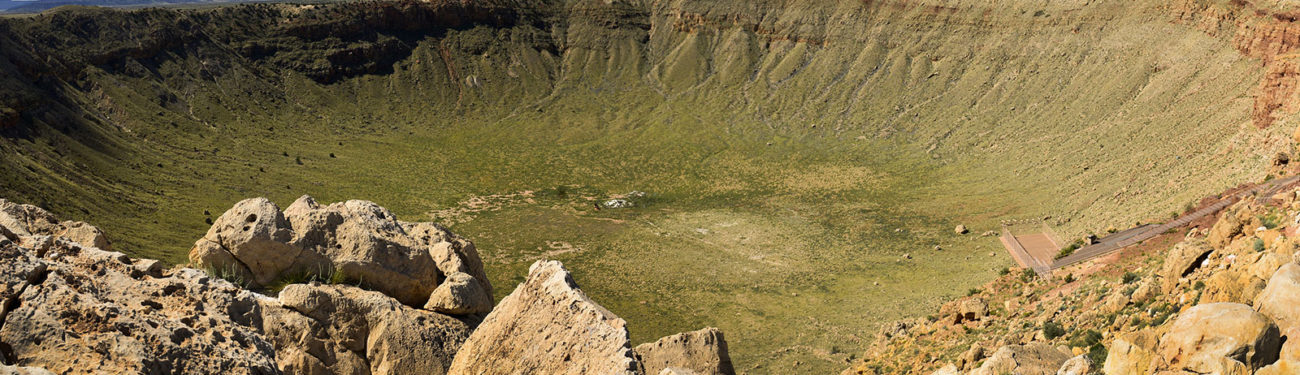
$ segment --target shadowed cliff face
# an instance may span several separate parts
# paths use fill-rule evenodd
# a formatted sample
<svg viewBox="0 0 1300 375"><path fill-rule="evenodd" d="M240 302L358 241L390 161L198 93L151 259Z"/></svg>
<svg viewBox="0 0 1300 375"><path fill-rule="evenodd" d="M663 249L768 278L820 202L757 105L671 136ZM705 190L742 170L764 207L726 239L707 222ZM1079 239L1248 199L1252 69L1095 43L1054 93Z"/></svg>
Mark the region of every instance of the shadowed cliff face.
<svg viewBox="0 0 1300 375"><path fill-rule="evenodd" d="M957 221L987 231L1002 217L1046 217L1066 237L1165 218L1190 202L1262 174L1268 158L1289 148L1295 104L1292 17L1276 6L1214 1L997 1L515 1L355 2L325 5L258 4L191 10L61 8L39 15L0 21L0 193L121 234L119 250L181 263L188 245L208 228L205 214L252 195L283 202L306 193L326 199L367 198L411 218L471 211L456 230L479 240L498 285L513 285L528 263L540 257L561 257L613 311L633 322L634 342L715 323L732 335L737 366L763 366L761 372L836 370L867 342L876 322L931 310L936 301L993 277L1010 260L986 255L998 244L949 234ZM633 190L650 191L656 205L625 211L595 211L587 201ZM500 212L481 208L485 202L533 195L542 203L503 203ZM944 253L920 254L940 243Z"/></svg>

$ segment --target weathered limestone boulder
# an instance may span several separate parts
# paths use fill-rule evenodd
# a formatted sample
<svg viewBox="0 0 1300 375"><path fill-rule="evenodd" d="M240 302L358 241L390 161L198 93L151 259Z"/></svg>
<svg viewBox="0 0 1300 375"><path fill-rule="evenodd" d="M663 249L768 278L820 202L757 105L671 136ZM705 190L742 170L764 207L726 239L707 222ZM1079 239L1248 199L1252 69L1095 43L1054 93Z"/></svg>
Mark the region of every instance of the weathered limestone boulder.
<svg viewBox="0 0 1300 375"><path fill-rule="evenodd" d="M662 338L652 343L640 344L632 350L638 361L644 374L656 374L668 368L688 370L699 375L730 375L735 373L728 352L724 335L717 329L711 327L695 331L682 333Z"/></svg>
<svg viewBox="0 0 1300 375"><path fill-rule="evenodd" d="M955 234L961 235L963 234L967 234L969 231L967 227L965 225L959 224L954 229Z"/></svg>
<svg viewBox="0 0 1300 375"><path fill-rule="evenodd" d="M1250 303L1265 286L1265 281L1246 272L1230 269L1230 270L1215 272L1205 282L1205 289L1201 301L1205 303L1228 302L1241 304Z"/></svg>
<svg viewBox="0 0 1300 375"><path fill-rule="evenodd" d="M1065 352L1039 342L1035 342L1025 345L1009 345L1001 347L978 368L972 371L970 375L994 375L1010 373L1025 375L1053 375L1060 369L1065 362L1071 358L1071 353Z"/></svg>
<svg viewBox="0 0 1300 375"><path fill-rule="evenodd" d="M83 222L75 221L66 221L60 223L61 231L56 236L66 238L82 245L112 251L111 244L107 237L99 228Z"/></svg>
<svg viewBox="0 0 1300 375"><path fill-rule="evenodd" d="M425 305L425 309L447 314L460 315L486 313L491 311L493 302L491 298L476 279L468 274L457 271L449 275L434 291Z"/></svg>
<svg viewBox="0 0 1300 375"><path fill-rule="evenodd" d="M988 313L988 305L982 298L976 297L970 297L961 300L958 304L957 313L955 320L956 323L961 323L965 321L977 321L983 319Z"/></svg>
<svg viewBox="0 0 1300 375"><path fill-rule="evenodd" d="M638 370L624 321L594 302L582 292L558 261L538 261L531 266L528 278L498 304L463 344L453 361L448 374L473 374L477 375L547 373L635 374Z"/></svg>
<svg viewBox="0 0 1300 375"><path fill-rule="evenodd" d="M1133 293L1130 297L1130 301L1135 304L1139 304L1142 302L1151 300L1160 293L1160 286L1154 281L1149 278L1145 278L1139 282Z"/></svg>
<svg viewBox="0 0 1300 375"><path fill-rule="evenodd" d="M982 346L977 342L971 344L970 348L959 357L957 366L960 370L965 371L969 370L977 364L979 360L984 359L984 351Z"/></svg>
<svg viewBox="0 0 1300 375"><path fill-rule="evenodd" d="M256 286L269 285L296 263L302 251L287 244L293 237L292 229L275 204L264 198L242 200L218 218L205 236L196 242L189 255L191 262L198 267L220 268L229 273L237 273Z"/></svg>
<svg viewBox="0 0 1300 375"><path fill-rule="evenodd" d="M94 247L104 250L111 250L111 244L106 235L99 229L87 223L75 221L67 221L59 222L54 215L37 206L12 203L0 198L0 238L6 238L12 241L18 242L21 236L49 236L66 238L83 246Z"/></svg>
<svg viewBox="0 0 1300 375"><path fill-rule="evenodd" d="M298 199L286 212L286 217L293 227L293 245L307 253L318 254L329 261L334 271L395 298L410 306L422 306L443 276L429 254L427 245L410 236L391 212L371 202L355 200L321 206L310 197L305 196Z"/></svg>
<svg viewBox="0 0 1300 375"><path fill-rule="evenodd" d="M1275 322L1281 331L1281 335L1287 339L1281 351L1281 358L1300 362L1300 264L1288 263L1277 270L1270 279L1268 284L1256 298L1254 304L1255 309Z"/></svg>
<svg viewBox="0 0 1300 375"><path fill-rule="evenodd" d="M391 212L371 202L354 200L323 206L308 196L302 196L281 213L277 206L263 197L241 201L219 218L204 238L197 241L190 254L191 262L197 266L225 270L245 276L253 287L269 285L289 275L305 275L326 278L338 276L391 296L409 306L423 306L447 273L462 272L471 275L490 299L492 289L474 245L433 224L399 222Z"/></svg>
<svg viewBox="0 0 1300 375"><path fill-rule="evenodd" d="M402 223L416 239L429 246L429 252L443 274L449 275L458 272L470 275L479 283L482 289L490 299L494 290L489 281L481 259L473 243L452 233L439 225L431 223Z"/></svg>
<svg viewBox="0 0 1300 375"><path fill-rule="evenodd" d="M18 236L45 235L53 235L59 231L59 222L54 215L36 206L24 204L17 204L0 198L0 227L4 227L11 241L17 241Z"/></svg>
<svg viewBox="0 0 1300 375"><path fill-rule="evenodd" d="M279 293L279 299L261 300L265 333L277 350L280 370L286 373L328 374L445 374L453 355L468 336L472 326L466 322L440 314L408 307L381 293L344 285L323 285L315 283L289 285Z"/></svg>
<svg viewBox="0 0 1300 375"><path fill-rule="evenodd" d="M1216 249L1221 249L1228 245L1237 235L1242 234L1246 226L1248 226L1251 213L1248 199L1234 205L1223 212L1218 220L1213 226L1207 236L1206 241Z"/></svg>
<svg viewBox="0 0 1300 375"><path fill-rule="evenodd" d="M1154 373L1156 356L1155 351L1158 346L1159 335L1151 329L1145 329L1139 331L1120 335L1112 342L1109 348L1106 360L1103 366L1103 373L1111 375L1142 375Z"/></svg>
<svg viewBox="0 0 1300 375"><path fill-rule="evenodd" d="M1056 375L1087 375L1092 373L1094 369L1094 364L1091 358L1086 355L1078 355L1068 360L1057 370Z"/></svg>
<svg viewBox="0 0 1300 375"><path fill-rule="evenodd" d="M1159 273L1163 282L1164 289L1171 290L1176 286L1179 279L1187 275L1200 266L1201 262L1214 250L1206 242L1196 239L1188 239L1175 245L1166 258L1163 266Z"/></svg>
<svg viewBox="0 0 1300 375"><path fill-rule="evenodd" d="M182 270L167 276L143 272L130 257L89 247L61 238L22 242L42 244L45 248L40 252L0 239L0 278L5 300L0 341L7 344L6 359L11 365L38 367L57 373L187 373L276 374L274 348L256 331L260 322L256 296L229 283L194 270ZM40 370L22 369L29 374Z"/></svg>
<svg viewBox="0 0 1300 375"><path fill-rule="evenodd" d="M1194 306L1180 315L1163 338L1157 351L1163 369L1174 371L1184 370L1198 373L1225 372L1225 358L1244 364L1250 369L1257 369L1277 359L1280 343L1278 328L1268 318L1245 305L1236 303L1211 303Z"/></svg>

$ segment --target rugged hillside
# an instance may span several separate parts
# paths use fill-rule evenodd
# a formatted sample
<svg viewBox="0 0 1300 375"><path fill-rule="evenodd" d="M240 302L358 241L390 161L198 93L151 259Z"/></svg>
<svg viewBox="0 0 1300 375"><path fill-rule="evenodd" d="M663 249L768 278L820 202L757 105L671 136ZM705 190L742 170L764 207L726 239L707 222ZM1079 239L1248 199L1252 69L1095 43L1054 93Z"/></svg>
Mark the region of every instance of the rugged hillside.
<svg viewBox="0 0 1300 375"><path fill-rule="evenodd" d="M305 193L327 200L366 196L406 217L432 216L479 241L494 284L520 283L535 259L563 259L613 311L645 329L631 329L641 342L702 325L717 325L738 338L734 355L754 373L838 370L868 342L877 322L919 314L995 275L1010 263L992 239L950 234L959 221L980 232L995 228L998 218L1048 216L1068 236L1167 217L1196 199L1263 176L1269 160L1289 148L1294 98L1291 20L1280 6L1218 1L1114 1L1002 1L747 1L515 1L355 2L325 5L245 5L200 10L67 8L0 21L0 190L10 199L37 203L65 217L101 223L126 253L182 264L192 240L207 231L216 213L248 195L285 203ZM601 209L608 199L631 199L634 209Z"/></svg>
<svg viewBox="0 0 1300 375"><path fill-rule="evenodd" d="M1010 272L980 288L970 290L969 296L946 303L935 313L923 318L901 321L886 325L864 359L843 373L1028 374L1149 374L1153 373L1292 374L1300 370L1300 350L1296 343L1300 270L1300 247L1296 240L1300 190L1289 190L1273 196L1246 200L1222 212L1216 220L1171 233L1115 255L1062 270L1050 279L1040 279L1031 272Z"/></svg>

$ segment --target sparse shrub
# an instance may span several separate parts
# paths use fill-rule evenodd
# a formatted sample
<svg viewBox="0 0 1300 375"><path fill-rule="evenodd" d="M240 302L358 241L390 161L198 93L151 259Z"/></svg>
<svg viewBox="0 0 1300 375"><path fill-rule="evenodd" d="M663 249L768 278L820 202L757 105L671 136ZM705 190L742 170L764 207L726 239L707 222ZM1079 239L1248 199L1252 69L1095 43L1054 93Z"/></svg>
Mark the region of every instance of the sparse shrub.
<svg viewBox="0 0 1300 375"><path fill-rule="evenodd" d="M1020 278L1022 282L1027 283L1033 280L1037 275L1032 269L1026 268L1021 271Z"/></svg>
<svg viewBox="0 0 1300 375"><path fill-rule="evenodd" d="M1264 240L1259 238L1255 238L1253 245L1253 249L1257 252L1261 252L1265 250L1266 248Z"/></svg>
<svg viewBox="0 0 1300 375"><path fill-rule="evenodd" d="M1070 255L1076 250L1080 247L1079 243L1073 243L1061 249L1054 259L1060 259Z"/></svg>
<svg viewBox="0 0 1300 375"><path fill-rule="evenodd" d="M1138 275L1130 271L1131 272L1125 272L1122 277L1122 281L1124 284L1128 284L1133 282L1137 280L1138 279Z"/></svg>
<svg viewBox="0 0 1300 375"><path fill-rule="evenodd" d="M972 296L979 293L980 291L980 289L976 288L972 288L968 290L967 295L968 296Z"/></svg>
<svg viewBox="0 0 1300 375"><path fill-rule="evenodd" d="M1076 331L1072 338L1070 339L1069 344L1072 347L1082 347L1087 348L1101 342L1102 336L1098 331L1090 329L1085 331Z"/></svg>
<svg viewBox="0 0 1300 375"><path fill-rule="evenodd" d="M1193 286L1194 290L1200 290L1204 289L1205 285L1204 281L1199 280L1195 282Z"/></svg>
<svg viewBox="0 0 1300 375"><path fill-rule="evenodd" d="M1042 326L1042 330L1044 337L1050 340L1060 337L1066 334L1066 332L1063 327L1059 324L1055 322L1047 322Z"/></svg>
<svg viewBox="0 0 1300 375"><path fill-rule="evenodd" d="M1064 279L1065 283L1070 283L1075 281L1075 279L1072 273L1068 274L1067 274Z"/></svg>
<svg viewBox="0 0 1300 375"><path fill-rule="evenodd" d="M1005 267L1000 270L999 271L999 276L1004 276L1010 273L1010 269L1007 267Z"/></svg>
<svg viewBox="0 0 1300 375"><path fill-rule="evenodd" d="M1274 229L1280 226L1282 219L1281 215L1274 213L1270 213L1265 215L1261 215L1259 218L1262 226L1268 229Z"/></svg>
<svg viewBox="0 0 1300 375"><path fill-rule="evenodd" d="M1087 355L1092 360L1094 364L1104 364L1107 358L1108 352L1107 348L1099 342L1090 347L1089 351Z"/></svg>

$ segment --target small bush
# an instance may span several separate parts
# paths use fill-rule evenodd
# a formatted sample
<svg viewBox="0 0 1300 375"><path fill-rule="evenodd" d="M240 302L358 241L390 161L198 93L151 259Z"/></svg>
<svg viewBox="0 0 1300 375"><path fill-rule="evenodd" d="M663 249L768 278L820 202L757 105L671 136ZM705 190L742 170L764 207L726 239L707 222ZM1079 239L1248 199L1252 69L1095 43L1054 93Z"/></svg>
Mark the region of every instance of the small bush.
<svg viewBox="0 0 1300 375"><path fill-rule="evenodd" d="M1063 258L1072 254L1080 247L1078 243L1073 243L1061 249L1055 257L1055 259L1059 259Z"/></svg>
<svg viewBox="0 0 1300 375"><path fill-rule="evenodd" d="M1002 276L1006 275L1010 273L1010 269L1008 267L1004 267L999 271L999 275Z"/></svg>
<svg viewBox="0 0 1300 375"><path fill-rule="evenodd" d="M972 288L968 290L967 296L972 296L979 293L980 291L980 289L976 288Z"/></svg>
<svg viewBox="0 0 1300 375"><path fill-rule="evenodd" d="M1070 283L1075 281L1075 279L1072 273L1068 274L1067 274L1064 279L1065 283Z"/></svg>
<svg viewBox="0 0 1300 375"><path fill-rule="evenodd" d="M1195 290L1200 290L1204 289L1205 285L1204 281L1199 280L1195 282L1193 286Z"/></svg>
<svg viewBox="0 0 1300 375"><path fill-rule="evenodd" d="M1265 250L1266 248L1264 240L1259 238L1254 239L1253 248L1256 252L1261 252Z"/></svg>
<svg viewBox="0 0 1300 375"><path fill-rule="evenodd" d="M1022 282L1027 283L1033 280L1038 275L1031 269L1027 268L1022 270L1020 277Z"/></svg>
<svg viewBox="0 0 1300 375"><path fill-rule="evenodd" d="M1100 343L1098 343L1092 346L1091 346L1087 355L1092 360L1094 364L1103 364L1106 362L1108 351L1106 347Z"/></svg>
<svg viewBox="0 0 1300 375"><path fill-rule="evenodd" d="M1055 322L1046 322L1042 327L1042 331L1045 337L1050 340L1060 337L1066 334L1064 328L1059 324Z"/></svg>
<svg viewBox="0 0 1300 375"><path fill-rule="evenodd" d="M1081 332L1076 331L1076 333L1069 342L1070 347L1082 347L1087 348L1101 342L1102 336L1098 331L1090 329L1089 330Z"/></svg>
<svg viewBox="0 0 1300 375"><path fill-rule="evenodd" d="M1125 272L1122 277L1122 281L1124 284L1128 284L1133 282L1137 280L1138 279L1138 275L1132 272Z"/></svg>

